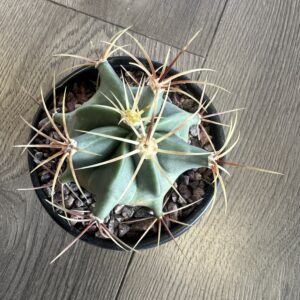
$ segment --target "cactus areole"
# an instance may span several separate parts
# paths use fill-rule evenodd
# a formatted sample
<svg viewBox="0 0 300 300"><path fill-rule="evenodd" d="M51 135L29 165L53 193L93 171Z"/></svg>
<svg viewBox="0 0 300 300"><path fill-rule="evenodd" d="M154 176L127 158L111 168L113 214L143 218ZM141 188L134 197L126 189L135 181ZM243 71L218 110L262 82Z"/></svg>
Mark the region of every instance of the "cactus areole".
<svg viewBox="0 0 300 300"><path fill-rule="evenodd" d="M75 110L64 114L56 112L52 115L56 124L67 126L70 148L64 151L72 151L72 167L67 161L67 167L59 177L60 183L67 183L77 181L81 187L94 195L97 202L91 214L101 223L106 218L116 205L144 206L153 210L155 216L159 218L163 216L164 200L166 194L180 175L190 169L210 166L211 153L203 149L189 144L189 130L191 126L201 124L201 118L198 112L192 114L172 104L168 97L168 89L158 89L154 82L145 81L138 87L132 87L119 77L116 70L120 70L122 65L131 70L137 69L128 63L133 61L128 57L113 57L97 65L95 69L90 68L73 74L57 85L57 90L63 90L70 82L96 71L100 79L100 83L94 95L86 102ZM203 213L209 205L213 188L205 196L200 205L196 207L189 218L189 223L194 223ZM220 148L224 142L223 128L212 124L213 141L216 149ZM195 98L208 100L199 87L188 83L186 87ZM177 224L173 233L176 237L187 229ZM162 234L162 243L170 239L168 235ZM213 114L215 110L211 104L207 110ZM51 92L46 98L49 104L52 97ZM171 69L169 76L176 74L176 70ZM35 172L32 176L35 185L37 180ZM78 148L84 149L84 152L73 150ZM146 238L146 247L151 246ZM155 67L162 66L158 63L154 63ZM218 115L212 120L219 121ZM34 166L30 158L31 169ZM38 190L39 197L43 191ZM73 168L77 177L75 180ZM109 248L115 248L112 244Z"/></svg>

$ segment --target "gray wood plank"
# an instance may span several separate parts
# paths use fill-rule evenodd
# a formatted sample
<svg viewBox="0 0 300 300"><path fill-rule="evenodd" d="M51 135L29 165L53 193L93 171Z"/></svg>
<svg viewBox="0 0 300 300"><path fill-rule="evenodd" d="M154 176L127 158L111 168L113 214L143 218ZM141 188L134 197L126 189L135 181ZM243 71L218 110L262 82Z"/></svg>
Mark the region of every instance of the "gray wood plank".
<svg viewBox="0 0 300 300"><path fill-rule="evenodd" d="M49 265L50 260L73 239L53 222L38 202L33 192L17 192L15 188L31 186L27 168L26 156L20 156L20 151L12 149L12 145L26 142L29 131L20 120L20 114L30 121L37 108L26 94L20 91L17 80L33 95L39 95L39 86L43 85L45 91L50 89L53 71L58 72L73 64L72 60L54 59L51 54L65 52L90 56L93 52L90 45L91 39L96 46L121 29L101 21L45 1L22 1L13 0L0 3L0 30L1 34L0 45L1 58L0 63L1 75L0 86L1 116L0 145L1 157L0 188L0 299L114 299L131 254L119 253L98 249L83 242L79 243L53 265ZM169 47L142 36L137 36L146 47L154 59L161 60ZM181 69L191 68L202 63L203 59L192 55L186 55L184 60L176 66ZM172 48L170 52L174 55L176 49ZM132 43L127 37L125 43ZM133 51L137 54L137 49L133 47Z"/></svg>
<svg viewBox="0 0 300 300"><path fill-rule="evenodd" d="M299 82L300 48L299 21L300 7L299 1L237 1L231 0L226 8L205 66L220 70L213 79L233 92L230 96L223 93L215 103L219 109L238 107L247 107L247 111L240 113L239 128L241 138L238 147L229 155L228 160L255 165L284 172L285 177L278 177L245 170L231 169L232 177L226 180L229 200L227 214L224 213L223 197L219 198L212 212L188 233L177 240L191 262L187 261L174 245L164 245L158 250L152 250L140 256L135 254L129 269L118 299L300 299L300 264L299 255L300 251L299 168L300 146L299 132L300 116L300 97Z"/></svg>
<svg viewBox="0 0 300 300"><path fill-rule="evenodd" d="M191 37L196 31L201 30L200 39L192 45L189 51L205 57L212 40L214 33L222 13L226 0L219 0L215 1L205 0L189 0L185 1L177 0L167 0L163 1L157 0L148 1L136 0L125 1L115 0L105 1L107 0L50 0L60 4L124 27L133 26L132 30L136 32L171 45L180 49L186 43L189 36Z"/></svg>

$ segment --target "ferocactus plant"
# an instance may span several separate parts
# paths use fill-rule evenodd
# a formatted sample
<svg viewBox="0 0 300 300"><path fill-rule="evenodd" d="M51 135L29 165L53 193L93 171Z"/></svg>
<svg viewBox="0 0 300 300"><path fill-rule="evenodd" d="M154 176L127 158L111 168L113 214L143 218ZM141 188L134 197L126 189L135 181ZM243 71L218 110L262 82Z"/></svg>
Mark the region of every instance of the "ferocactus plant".
<svg viewBox="0 0 300 300"><path fill-rule="evenodd" d="M184 52L195 36L189 42L179 53L172 62L168 64L169 52L162 68L156 70L148 54L135 38L131 36L143 52L149 66L147 67L125 48L115 45L119 39L128 30L123 30L113 37L102 54L95 60L85 58L74 55L64 55L83 59L87 61L86 65L93 65L98 71L100 83L95 94L80 107L70 113L65 113L66 90L63 99L62 112L56 112L55 93L54 87L54 114L51 115L42 96L44 108L50 123L60 137L58 140L31 126L38 133L50 142L44 145L25 145L25 147L50 147L58 151L35 167L34 171L55 158L60 158L53 179L51 198L51 204L65 213L63 217L70 220L75 216L89 223L80 236L95 224L103 232L122 248L134 250L109 232L104 224L104 220L116 205L144 206L153 210L155 216L151 225L138 241L140 241L155 222L159 223L159 235L161 224L165 225L164 199L167 192L172 189L181 197L173 183L182 173L193 168L211 168L214 178L214 192L216 192L216 185L219 180L226 200L226 195L223 180L219 172L224 169L219 162L235 145L237 141L229 146L236 124L236 120L230 124L229 132L222 148L216 152L211 142L213 152L189 144L189 129L194 125L203 129L203 122L208 121L199 112L206 109L211 103L205 103L204 98L205 87L210 84L206 81L198 82L204 86L201 98L197 99L177 86L189 83L195 83L191 80L182 80L180 76L200 71L205 69L195 69L168 76L170 70L180 55ZM83 195L82 187L95 196L96 204L92 211L74 212L54 202L55 187L58 181L63 185L74 181ZM145 74L136 87L132 87L125 79L118 76L107 59L116 50L122 50L133 59L134 65L142 70ZM168 95L173 92L185 94L197 103L198 108L193 114L185 111L171 103ZM68 166L60 176L60 172L65 161ZM167 231L171 234L166 225Z"/></svg>

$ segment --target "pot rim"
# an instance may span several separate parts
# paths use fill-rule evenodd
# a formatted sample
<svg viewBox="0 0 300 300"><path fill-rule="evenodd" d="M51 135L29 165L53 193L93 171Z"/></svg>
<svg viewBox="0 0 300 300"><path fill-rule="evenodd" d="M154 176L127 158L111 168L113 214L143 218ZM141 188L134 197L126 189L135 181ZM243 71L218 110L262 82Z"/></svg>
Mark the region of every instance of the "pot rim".
<svg viewBox="0 0 300 300"><path fill-rule="evenodd" d="M69 233L76 237L80 234L80 231L74 227L69 225L67 221L59 216L53 209L49 203L45 201L48 197L42 188L35 191L42 205L54 221ZM212 204L212 199L213 189L206 192L203 199L185 219L184 222L193 225L199 221ZM112 250L124 251L109 239L102 239L84 234L80 239L96 246ZM82 67L72 72L61 80L56 85L56 91L60 90L67 84L71 82L81 75L96 69L93 67ZM136 67L128 64L134 60L127 56L115 56L108 59L108 60L114 69L118 69L121 65L126 66L126 68L136 69ZM211 126L214 139L216 139L215 144L216 149L219 149L224 144L225 136L223 127L212 124ZM157 246L157 236L146 236L135 249L140 250L151 248ZM175 238L186 232L190 227L177 224L170 229ZM200 87L194 84L186 84L185 86L189 92L197 96L201 96L202 90ZM35 128L40 120L40 116L44 109L40 106L33 119L32 123ZM30 174L30 175L33 186L36 187L41 185L36 171ZM168 233L162 231L161 234L160 245L171 241L172 239ZM30 172L36 165L33 159L28 152L28 162ZM45 98L46 105L50 102L53 96L53 92L50 90ZM209 114L217 112L214 106L211 104L208 109ZM156 69L163 64L156 61L152 61ZM179 72L176 69L172 68L169 74L170 74L171 76ZM147 66L148 64L146 59L138 57L141 62ZM31 129L29 137L29 141L34 136L35 132ZM220 122L218 115L211 118L216 122ZM123 240L131 246L135 245L134 242ZM190 79L186 76L182 76L179 78L185 80ZM209 101L208 95L204 94L204 100Z"/></svg>

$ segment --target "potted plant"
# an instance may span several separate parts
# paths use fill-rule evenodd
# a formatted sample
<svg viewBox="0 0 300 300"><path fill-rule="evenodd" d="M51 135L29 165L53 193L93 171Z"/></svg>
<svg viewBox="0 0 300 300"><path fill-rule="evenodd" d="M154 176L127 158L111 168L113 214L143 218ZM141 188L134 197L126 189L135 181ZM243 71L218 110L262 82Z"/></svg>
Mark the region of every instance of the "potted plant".
<svg viewBox="0 0 300 300"><path fill-rule="evenodd" d="M75 57L87 61L84 67L74 72L54 87L44 100L42 91L42 108L38 112L32 125L24 120L32 129L29 142L25 145L18 145L29 150L29 163L32 181L40 200L51 216L63 227L76 236L75 240L58 255L53 262L80 238L105 248L133 251L153 247L176 237L196 222L215 200L218 181L222 189L226 203L226 195L222 174L227 171L223 166L227 164L238 165L224 161L224 157L235 146L237 140L230 145L236 125L236 116L229 126L229 131L225 140L222 124L218 114L235 112L239 109L218 113L212 104L216 94L210 99L205 95L205 88L211 83L191 80L184 76L205 69L197 69L180 72L174 70L173 65L195 37L196 34L169 64L169 54L163 64L153 62L141 44L125 30L114 35L105 49L95 60L67 54L59 55ZM138 44L145 58L139 58L130 53L126 48L117 46L118 40L125 32ZM117 50L125 52L126 56L109 58ZM196 84L204 86L202 91Z"/></svg>

